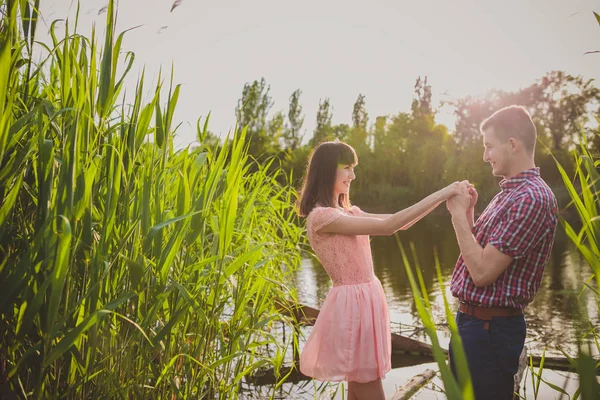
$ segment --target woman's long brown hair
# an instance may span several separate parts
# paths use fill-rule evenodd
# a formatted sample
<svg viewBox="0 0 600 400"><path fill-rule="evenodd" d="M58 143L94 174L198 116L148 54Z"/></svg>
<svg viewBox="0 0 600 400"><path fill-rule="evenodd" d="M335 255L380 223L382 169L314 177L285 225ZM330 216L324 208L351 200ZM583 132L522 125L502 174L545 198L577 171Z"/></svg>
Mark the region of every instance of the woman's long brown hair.
<svg viewBox="0 0 600 400"><path fill-rule="evenodd" d="M341 194L338 200L338 204L334 204L334 186L338 165L356 165L358 162L356 154L353 148L349 145L340 141L333 142L324 142L319 144L313 151L309 159L307 168L300 193L298 212L300 216L306 217L317 204L324 206L350 208L350 201L347 194Z"/></svg>

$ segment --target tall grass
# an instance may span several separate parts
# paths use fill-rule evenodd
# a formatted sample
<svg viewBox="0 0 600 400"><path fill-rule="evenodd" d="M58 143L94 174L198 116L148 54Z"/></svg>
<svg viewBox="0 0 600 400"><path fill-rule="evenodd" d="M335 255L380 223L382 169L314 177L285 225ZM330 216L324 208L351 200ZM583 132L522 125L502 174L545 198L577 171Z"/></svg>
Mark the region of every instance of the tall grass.
<svg viewBox="0 0 600 400"><path fill-rule="evenodd" d="M571 224L563 218L559 218L561 226L581 254L592 271L590 278L582 283L582 289L578 297L579 309L577 313L579 319L574 322L578 332L577 343L577 355L573 357L563 351L578 374L578 387L574 393L569 394L564 389L542 379L543 360L538 373L530 366L531 375L534 385L534 395L537 399L540 380L557 392L566 395L570 398L596 399L600 398L600 387L597 376L597 370L600 366L600 361L597 357L600 352L600 329L589 315L590 311L600 316L600 160L597 155L592 154L586 134L582 132L579 145L573 152L575 168L574 177L570 177L557 159L555 161L571 201L569 206L575 208L582 228L577 232ZM597 20L600 25L600 15L594 13ZM591 311L588 304L595 304Z"/></svg>
<svg viewBox="0 0 600 400"><path fill-rule="evenodd" d="M99 47L95 30L89 38L70 31L69 23L61 35L53 23L51 29L52 43L49 47L34 41L40 2L2 0L0 30L0 331L0 382L22 398L236 398L244 376L265 364L280 366L288 345L268 329L278 318L273 300L290 294L283 283L298 261L299 228L290 221L294 190L277 184L275 176L262 167L250 176L243 129L216 149L204 144L208 120L198 122L198 146L174 151L172 118L181 87L159 81L149 102L142 100L146 82L142 72L131 105L117 103L135 55L121 57L123 34L114 34L116 9L112 0L108 4L104 45ZM37 64L31 59L35 48L45 48L45 57ZM260 350L265 343L278 350L270 357ZM117 75L123 65L125 73Z"/></svg>
<svg viewBox="0 0 600 400"><path fill-rule="evenodd" d="M596 313L600 316L600 171L600 159L595 159L589 148L586 136L582 134L579 148L573 152L576 166L574 179L570 178L557 160L556 163L571 199L571 206L575 208L582 226L578 233L564 218L560 218L561 225L589 266L593 273L587 281L582 283L583 287L579 296L580 309L579 313L581 321L576 321L579 333L577 357L570 359L579 376L579 387L573 395L574 398L595 399L600 397L600 385L597 379L596 370L600 365L600 361L592 356L600 353L600 327L596 326L589 316L588 303L588 297L592 298Z"/></svg>
<svg viewBox="0 0 600 400"><path fill-rule="evenodd" d="M424 325L425 331L431 340L433 356L438 366L445 393L449 400L471 400L475 399L466 356L454 317L447 299L437 252L435 254L435 265L439 282L444 305L444 310L451 336L451 343L457 376L453 374L447 361L447 354L442 348L439 342L436 323L433 318L432 306L426 289L420 266L414 245L411 242L411 248L417 279L413 275L411 263L397 234L396 239L401 252L418 314Z"/></svg>

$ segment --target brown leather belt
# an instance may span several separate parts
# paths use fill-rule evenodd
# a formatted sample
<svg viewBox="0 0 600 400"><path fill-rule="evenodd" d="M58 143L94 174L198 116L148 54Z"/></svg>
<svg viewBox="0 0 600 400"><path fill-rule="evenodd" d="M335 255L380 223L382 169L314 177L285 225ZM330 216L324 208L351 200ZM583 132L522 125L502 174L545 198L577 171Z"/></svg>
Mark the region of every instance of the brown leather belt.
<svg viewBox="0 0 600 400"><path fill-rule="evenodd" d="M519 308L499 307L485 307L469 304L461 301L459 304L459 311L465 314L476 318L482 320L491 321L493 317L508 317L521 315L523 314L523 310Z"/></svg>

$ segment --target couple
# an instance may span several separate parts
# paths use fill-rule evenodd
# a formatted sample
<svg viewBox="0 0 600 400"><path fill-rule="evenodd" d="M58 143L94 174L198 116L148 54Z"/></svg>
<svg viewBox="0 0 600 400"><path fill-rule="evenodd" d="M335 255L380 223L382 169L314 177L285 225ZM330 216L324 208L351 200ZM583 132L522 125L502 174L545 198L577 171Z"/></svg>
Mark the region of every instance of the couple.
<svg viewBox="0 0 600 400"><path fill-rule="evenodd" d="M493 176L505 178L500 182L501 190L474 223L474 207L478 198L475 188L466 181L453 183L396 214L369 214L350 204L349 192L358 160L353 148L343 142L325 142L316 147L310 158L299 201L299 214L307 219L307 236L312 247L333 283L301 355L300 370L306 375L325 381L348 381L348 400L385 400L381 379L391 369L391 332L386 298L379 280L374 276L369 239L369 235L390 235L399 230L407 229L445 201L451 216L461 254L456 264L451 282L451 293L460 300L456 319L468 362L476 399L513 399L514 378L527 332L522 309L532 301L540 286L542 274L551 252L557 222L555 197L540 175L534 163L536 128L524 107L512 106L498 111L481 124L485 161L491 164Z"/></svg>

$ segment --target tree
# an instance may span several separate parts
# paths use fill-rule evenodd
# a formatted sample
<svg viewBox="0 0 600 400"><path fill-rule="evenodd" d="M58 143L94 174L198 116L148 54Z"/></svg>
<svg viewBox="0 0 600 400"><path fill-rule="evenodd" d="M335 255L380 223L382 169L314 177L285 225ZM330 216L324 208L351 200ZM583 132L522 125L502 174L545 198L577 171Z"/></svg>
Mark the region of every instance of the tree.
<svg viewBox="0 0 600 400"><path fill-rule="evenodd" d="M288 113L288 118L289 124L283 132L284 146L294 151L302 141L301 129L304 121L304 116L302 116L302 107L299 103L299 99L302 92L299 88L298 90L294 91L290 97L290 101Z"/></svg>
<svg viewBox="0 0 600 400"><path fill-rule="evenodd" d="M314 146L321 142L332 139L332 133L331 124L332 116L329 98L324 99L319 101L319 107L316 120L316 125L312 139L310 141L310 145Z"/></svg>
<svg viewBox="0 0 600 400"><path fill-rule="evenodd" d="M281 137L285 137L285 117L283 112L279 111L269 120L267 130L268 136L272 141L274 143L278 143Z"/></svg>
<svg viewBox="0 0 600 400"><path fill-rule="evenodd" d="M412 105L412 112L414 116L421 115L430 115L435 113L432 107L432 97L431 86L427 82L427 75L422 81L420 75L416 81L414 88L415 90Z"/></svg>
<svg viewBox="0 0 600 400"><path fill-rule="evenodd" d="M390 182L391 178L391 167L390 163L393 159L392 155L393 151L393 147L388 147L389 139L387 124L388 117L383 116L378 116L376 119L372 135L373 141L373 153L377 156L374 161L376 165L374 169L379 172L375 178L380 181Z"/></svg>
<svg viewBox="0 0 600 400"><path fill-rule="evenodd" d="M548 73L531 86L514 92L492 91L484 98L468 97L450 102L455 107L456 123L456 130L455 139L460 149L481 141L479 126L483 120L499 109L511 105L522 105L528 109L535 123L539 127L538 136L554 151L569 149L579 136L582 128L584 128L592 116L598 112L600 105L600 90L592 85L592 80L585 80L580 76L575 77L560 71L553 71Z"/></svg>
<svg viewBox="0 0 600 400"><path fill-rule="evenodd" d="M348 141L351 133L352 129L349 125L343 123L332 126L330 129L331 133L331 139L335 139L346 142Z"/></svg>
<svg viewBox="0 0 600 400"><path fill-rule="evenodd" d="M572 76L560 71L552 71L534 85L539 92L537 101L535 105L535 115L542 126L547 129L552 139L552 150L569 149L572 144L577 142L582 129L586 126L592 115L597 115L600 110L600 90L593 85L593 80L585 80L580 76Z"/></svg>
<svg viewBox="0 0 600 400"><path fill-rule="evenodd" d="M349 144L355 148L358 151L362 153L369 149L367 126L368 120L368 115L366 108L365 95L359 94L357 99L354 104L352 114L352 128L349 136L347 140Z"/></svg>
<svg viewBox="0 0 600 400"><path fill-rule="evenodd" d="M367 125L368 119L368 114L366 108L365 95L359 94L357 99L354 104L352 113L353 129L364 131L366 132Z"/></svg>
<svg viewBox="0 0 600 400"><path fill-rule="evenodd" d="M274 137L269 134L269 127L267 121L267 116L272 104L271 98L269 94L270 88L266 83L265 79L263 78L259 81L255 80L252 84L246 83L243 88L242 97L238 100L238 104L236 108L236 116L238 125L242 128L247 126L247 136L249 143L249 153L255 157L259 158L269 153L274 152L274 148L278 146L277 142Z"/></svg>

